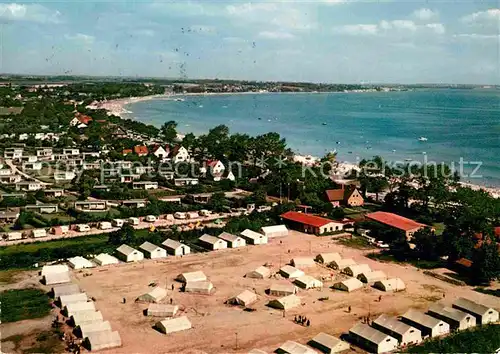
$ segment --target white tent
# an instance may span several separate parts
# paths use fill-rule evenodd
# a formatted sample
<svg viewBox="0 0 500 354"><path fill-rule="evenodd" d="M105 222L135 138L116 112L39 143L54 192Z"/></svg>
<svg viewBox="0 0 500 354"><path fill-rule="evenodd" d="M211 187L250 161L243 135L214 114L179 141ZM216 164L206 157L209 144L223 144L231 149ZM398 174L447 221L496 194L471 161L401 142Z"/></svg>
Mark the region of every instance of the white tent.
<svg viewBox="0 0 500 354"><path fill-rule="evenodd" d="M123 244L116 249L117 255L119 258L126 262L133 262L142 261L144 258L144 254L141 252L125 244Z"/></svg>
<svg viewBox="0 0 500 354"><path fill-rule="evenodd" d="M166 239L162 244L166 249L168 253L176 256L180 256L185 255L190 253L190 247L177 241L170 239Z"/></svg>
<svg viewBox="0 0 500 354"><path fill-rule="evenodd" d="M77 257L73 257L68 260L69 265L74 269L78 269L91 268L96 266L90 261L85 258L80 256L75 256Z"/></svg>
<svg viewBox="0 0 500 354"><path fill-rule="evenodd" d="M262 279L267 278L270 276L271 272L268 267L263 266L259 266L258 268L253 271L249 272L244 276L248 278Z"/></svg>
<svg viewBox="0 0 500 354"><path fill-rule="evenodd" d="M95 332L89 334L86 340L88 346L90 350L95 351L104 349L108 349L118 347L122 345L120 336L118 331L102 331L100 332Z"/></svg>
<svg viewBox="0 0 500 354"><path fill-rule="evenodd" d="M67 265L60 264L58 265L49 265L43 266L41 273L41 276L44 276L48 274L61 273L69 272L69 269Z"/></svg>
<svg viewBox="0 0 500 354"><path fill-rule="evenodd" d="M184 292L196 293L203 294L210 294L213 288L213 284L209 281L208 280L206 281L200 281L190 282L192 281L187 282L184 286Z"/></svg>
<svg viewBox="0 0 500 354"><path fill-rule="evenodd" d="M273 296L285 296L289 295L294 294L297 292L297 287L294 285L290 283L274 283L270 286L269 290L269 294Z"/></svg>
<svg viewBox="0 0 500 354"><path fill-rule="evenodd" d="M316 261L320 263L328 265L329 264L334 261L339 261L341 258L340 254L336 252L332 252L334 253L324 253L318 254L315 258Z"/></svg>
<svg viewBox="0 0 500 354"><path fill-rule="evenodd" d="M174 317L178 310L179 309L177 305L161 304L160 304L153 303L148 306L147 312L147 316L162 317Z"/></svg>
<svg viewBox="0 0 500 354"><path fill-rule="evenodd" d="M296 342L292 341L287 341L281 345L275 352L279 354L316 354L316 351L306 346Z"/></svg>
<svg viewBox="0 0 500 354"><path fill-rule="evenodd" d="M151 243L146 241L147 242L142 243L139 247L148 258L153 259L163 258L167 257L167 251L164 249Z"/></svg>
<svg viewBox="0 0 500 354"><path fill-rule="evenodd" d="M278 299L272 300L268 303L268 306L273 308L287 310L298 306L301 304L301 300L297 295L293 294Z"/></svg>
<svg viewBox="0 0 500 354"><path fill-rule="evenodd" d="M465 298L459 298L453 303L452 307L475 316L477 323L484 325L490 323L494 323L499 321L499 312L492 308L473 301Z"/></svg>
<svg viewBox="0 0 500 354"><path fill-rule="evenodd" d="M312 347L318 349L322 352L328 354L332 354L341 352L350 349L350 345L346 342L339 339L323 332L320 332L313 338L311 340L308 344Z"/></svg>
<svg viewBox="0 0 500 354"><path fill-rule="evenodd" d="M156 322L156 327L159 331L163 333L168 334L180 331L188 330L188 329L192 328L192 324L186 316L170 319L166 319L157 323Z"/></svg>
<svg viewBox="0 0 500 354"><path fill-rule="evenodd" d="M399 321L396 317L392 317L382 313L379 317L372 322L372 326L376 329L389 335L397 339L400 345L406 346L407 345L420 343L422 340L421 331L403 322Z"/></svg>
<svg viewBox="0 0 500 354"><path fill-rule="evenodd" d="M359 279L355 278L349 278L349 279L338 282L336 282L333 286L334 290L335 289L341 290L349 292L359 289L363 287L363 284Z"/></svg>
<svg viewBox="0 0 500 354"><path fill-rule="evenodd" d="M213 250L226 249L228 245L227 246L227 242L214 236L209 235L207 234L203 234L199 239L200 242L209 249Z"/></svg>
<svg viewBox="0 0 500 354"><path fill-rule="evenodd" d="M288 230L285 225L273 225L275 226L270 226L262 227L261 230L264 235L269 239L269 238L280 237L288 236Z"/></svg>
<svg viewBox="0 0 500 354"><path fill-rule="evenodd" d="M111 326L109 321L95 321L97 322L92 322L79 325L79 329L82 336L82 338L87 338L90 333L107 331L111 331Z"/></svg>
<svg viewBox="0 0 500 354"><path fill-rule="evenodd" d="M370 272L364 273L359 274L357 278L363 282L366 283L374 283L378 281L387 279L387 278L386 274L382 271L374 271Z"/></svg>
<svg viewBox="0 0 500 354"><path fill-rule="evenodd" d="M356 263L354 260L350 259L342 259L338 260L335 260L329 263L329 267L333 268L334 269L343 269L349 266L355 265Z"/></svg>
<svg viewBox="0 0 500 354"><path fill-rule="evenodd" d="M182 273L175 278L179 281L183 283L192 282L205 281L208 279L206 275L201 271L196 271L192 272Z"/></svg>
<svg viewBox="0 0 500 354"><path fill-rule="evenodd" d="M294 281L295 284L304 289L318 288L322 288L324 283L320 281L311 276L307 275L303 275L303 276L296 278Z"/></svg>
<svg viewBox="0 0 500 354"><path fill-rule="evenodd" d="M79 288L78 284L75 284L72 283L68 284L59 285L52 287L52 289L53 297L56 299L63 295L67 295L76 294L80 292L80 288Z"/></svg>
<svg viewBox="0 0 500 354"><path fill-rule="evenodd" d="M77 294L67 295L61 295L59 298L59 302L62 308L66 306L68 304L78 302L85 302L89 299L88 298L86 293L75 293Z"/></svg>
<svg viewBox="0 0 500 354"><path fill-rule="evenodd" d="M236 305L247 306L257 301L257 295L253 292L248 290L244 290L243 292L232 298L228 300L228 303Z"/></svg>
<svg viewBox="0 0 500 354"><path fill-rule="evenodd" d="M103 317L101 311L89 310L87 311L82 311L74 313L71 317L71 320L75 326L77 326L89 323L103 321Z"/></svg>
<svg viewBox="0 0 500 354"><path fill-rule="evenodd" d="M342 272L343 273L347 275L352 277L356 277L361 274L371 272L371 269L368 264L354 264L356 265L351 265L343 269Z"/></svg>
<svg viewBox="0 0 500 354"><path fill-rule="evenodd" d="M267 244L268 242L268 237L264 235L256 232L249 229L247 229L240 233L243 238L245 238L248 244L252 244L256 245L261 244Z"/></svg>
<svg viewBox="0 0 500 354"><path fill-rule="evenodd" d="M294 267L289 265L286 265L281 268L280 269L280 273L283 277L291 279L297 278L304 275L305 273L302 271Z"/></svg>
<svg viewBox="0 0 500 354"><path fill-rule="evenodd" d="M159 302L167 296L167 292L166 289L160 287L156 287L149 292L138 297L136 301L142 302L157 303Z"/></svg>
<svg viewBox="0 0 500 354"><path fill-rule="evenodd" d="M314 267L316 264L313 258L311 257L295 257L297 258L293 258L290 262L291 265L297 268L301 269L305 268Z"/></svg>
<svg viewBox="0 0 500 354"><path fill-rule="evenodd" d="M231 248L235 248L242 247L246 246L246 242L244 238L225 232L222 233L218 235L218 239L219 238L227 242L228 246Z"/></svg>
<svg viewBox="0 0 500 354"><path fill-rule="evenodd" d="M71 303L67 305L64 307L64 311L67 315L69 317L79 312L92 310L95 311L95 306L94 302L89 301L91 302L83 302Z"/></svg>
<svg viewBox="0 0 500 354"><path fill-rule="evenodd" d="M390 292L396 292L405 290L406 287L404 282L399 278L392 278L390 279L377 281L374 283L374 287L383 291Z"/></svg>
<svg viewBox="0 0 500 354"><path fill-rule="evenodd" d="M427 336L434 337L445 335L450 332L450 328L449 324L443 321L413 309L409 309L406 313L401 316L401 321L420 330L423 336Z"/></svg>
<svg viewBox="0 0 500 354"><path fill-rule="evenodd" d="M349 330L349 335L352 340L357 343L365 349L372 353L382 353L389 352L395 350L398 346L398 340L384 333L373 328L366 324L359 323Z"/></svg>
<svg viewBox="0 0 500 354"><path fill-rule="evenodd" d="M100 254L94 258L94 261L97 265L102 266L110 265L115 264L119 264L119 260L116 258L106 253L102 253Z"/></svg>
<svg viewBox="0 0 500 354"><path fill-rule="evenodd" d="M68 283L71 281L69 272L64 272L62 273L52 273L46 274L43 278L45 285L51 285Z"/></svg>

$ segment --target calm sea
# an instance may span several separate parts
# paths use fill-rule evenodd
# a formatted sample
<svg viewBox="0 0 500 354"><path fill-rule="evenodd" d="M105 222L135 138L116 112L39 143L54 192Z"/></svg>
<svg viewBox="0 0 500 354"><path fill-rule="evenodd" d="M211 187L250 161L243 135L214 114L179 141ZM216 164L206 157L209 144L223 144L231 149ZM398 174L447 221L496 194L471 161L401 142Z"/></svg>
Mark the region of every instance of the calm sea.
<svg viewBox="0 0 500 354"><path fill-rule="evenodd" d="M239 95L186 96L183 102L168 100L143 101L127 107L139 121L159 126L167 120L177 120L179 132L200 134L219 124L226 124L231 131L255 135L273 131L281 134L293 150L304 154L321 155L336 149L341 160L355 162L362 158L380 155L390 161L421 160L454 163L457 169L461 160L483 162L476 177L464 176L462 180L485 185L500 186L500 91L490 90L443 90L372 93L251 94ZM465 174L469 174L475 165L464 163ZM425 137L428 141L419 141L419 137Z"/></svg>

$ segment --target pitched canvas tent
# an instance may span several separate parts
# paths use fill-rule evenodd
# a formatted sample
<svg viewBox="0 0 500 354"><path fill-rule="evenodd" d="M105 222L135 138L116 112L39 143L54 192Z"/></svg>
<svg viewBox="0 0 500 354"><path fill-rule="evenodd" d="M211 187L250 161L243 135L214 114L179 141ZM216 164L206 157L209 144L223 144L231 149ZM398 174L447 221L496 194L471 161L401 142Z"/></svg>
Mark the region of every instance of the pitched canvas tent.
<svg viewBox="0 0 500 354"><path fill-rule="evenodd" d="M65 295L61 295L58 299L59 302L62 308L66 306L66 305L70 303L81 302L85 302L89 299L88 298L86 293L75 293L77 294Z"/></svg>
<svg viewBox="0 0 500 354"><path fill-rule="evenodd" d="M375 271L364 273L359 274L357 278L363 282L363 283L367 283L369 284L374 283L378 281L387 279L387 278L386 274L382 271L379 270Z"/></svg>
<svg viewBox="0 0 500 354"><path fill-rule="evenodd" d="M196 271L192 272L182 273L177 276L176 279L177 280L183 283L192 282L205 281L208 279L206 275L201 271Z"/></svg>
<svg viewBox="0 0 500 354"><path fill-rule="evenodd" d="M208 280L204 281L200 281L188 282L184 285L184 292L203 294L210 294L213 288L213 284L209 281Z"/></svg>
<svg viewBox="0 0 500 354"><path fill-rule="evenodd" d="M297 295L293 294L278 299L272 300L268 303L268 306L274 308L278 309L287 310L298 306L301 304L301 300Z"/></svg>
<svg viewBox="0 0 500 354"><path fill-rule="evenodd" d="M329 267L334 268L332 269L337 269L341 270L349 266L351 266L357 264L353 259L348 258L346 259L335 260L329 263Z"/></svg>
<svg viewBox="0 0 500 354"><path fill-rule="evenodd" d="M180 331L183 331L192 328L192 324L186 316L171 319L167 319L157 322L155 326L159 331L165 334L168 334Z"/></svg>
<svg viewBox="0 0 500 354"><path fill-rule="evenodd" d="M369 326L368 324L359 323L349 330L349 335L351 339L355 342L361 347L368 350L371 353L382 353L389 352L395 350L398 346L398 341L394 338Z"/></svg>
<svg viewBox="0 0 500 354"><path fill-rule="evenodd" d="M177 312L179 308L177 305L151 303L148 307L147 312L147 316L162 317L174 317Z"/></svg>
<svg viewBox="0 0 500 354"><path fill-rule="evenodd" d="M294 267L300 269L306 268L313 267L316 265L314 259L311 257L296 257L290 261L290 264Z"/></svg>
<svg viewBox="0 0 500 354"><path fill-rule="evenodd" d="M249 244L257 245L262 244L268 244L268 237L260 233L253 231L249 229L247 229L240 233L240 234L246 241Z"/></svg>
<svg viewBox="0 0 500 354"><path fill-rule="evenodd" d="M135 262L140 261L144 259L144 254L141 252L125 244L123 244L117 248L116 251L118 258L126 262Z"/></svg>
<svg viewBox="0 0 500 354"><path fill-rule="evenodd" d="M151 243L146 241L147 242L142 243L139 247L143 252L146 256L147 258L154 259L158 259L167 257L167 251L164 249Z"/></svg>
<svg viewBox="0 0 500 354"><path fill-rule="evenodd" d="M459 298L453 303L452 307L472 315L476 318L476 323L483 325L490 323L494 323L499 321L499 312L494 309L465 298Z"/></svg>
<svg viewBox="0 0 500 354"><path fill-rule="evenodd" d="M282 354L316 354L316 351L306 346L296 342L292 341L287 341L281 345L278 349L276 349L275 353Z"/></svg>
<svg viewBox="0 0 500 354"><path fill-rule="evenodd" d="M285 225L275 225L273 226L266 226L261 228L262 233L269 239L271 238L288 236L288 230Z"/></svg>
<svg viewBox="0 0 500 354"><path fill-rule="evenodd" d="M113 348L118 347L122 345L121 338L118 331L103 331L99 332L94 332L89 334L85 341L85 344L90 350L95 351Z"/></svg>
<svg viewBox="0 0 500 354"><path fill-rule="evenodd" d="M42 277L48 274L60 273L64 273L69 272L69 269L67 265L64 265L60 264L58 265L49 265L43 266L41 273L41 275Z"/></svg>
<svg viewBox="0 0 500 354"><path fill-rule="evenodd" d="M46 274L43 278L45 285L52 285L68 283L71 281L69 272L64 272L62 273L52 273Z"/></svg>
<svg viewBox="0 0 500 354"><path fill-rule="evenodd" d="M119 260L116 258L106 253L101 253L95 257L93 261L98 265L101 266L103 266L115 264L119 264Z"/></svg>
<svg viewBox="0 0 500 354"><path fill-rule="evenodd" d="M476 326L476 319L473 315L459 310L455 308L445 306L439 303L433 303L429 308L428 312L431 316L442 320L450 325L450 329L455 330L464 330Z"/></svg>
<svg viewBox="0 0 500 354"><path fill-rule="evenodd" d="M285 296L289 295L296 294L297 290L297 287L290 283L274 283L270 286L269 291L269 295L276 296Z"/></svg>
<svg viewBox="0 0 500 354"><path fill-rule="evenodd" d="M378 281L374 283L374 287L380 290L387 292L395 292L402 291L406 289L405 283L399 278L390 278L392 279L382 280Z"/></svg>
<svg viewBox="0 0 500 354"><path fill-rule="evenodd" d="M82 311L74 313L70 318L70 319L74 326L77 326L86 324L94 322L98 322L103 321L103 317L101 311L89 310L87 311Z"/></svg>
<svg viewBox="0 0 500 354"><path fill-rule="evenodd" d="M338 282L334 283L333 288L336 289L349 292L359 289L363 287L363 284L359 279L355 278L348 278L348 279Z"/></svg>
<svg viewBox="0 0 500 354"><path fill-rule="evenodd" d="M78 302L76 303L71 303L67 305L64 307L64 311L68 317L70 317L78 312L94 310L92 311L96 311L94 302Z"/></svg>
<svg viewBox="0 0 500 354"><path fill-rule="evenodd" d="M341 272L345 274L352 277L357 277L359 274L371 272L371 269L368 264L355 264L357 265L352 265L345 267Z"/></svg>
<svg viewBox="0 0 500 354"><path fill-rule="evenodd" d="M270 276L271 272L269 268L263 266L259 266L258 268L246 274L245 277L249 278L260 279L268 278Z"/></svg>
<svg viewBox="0 0 500 354"><path fill-rule="evenodd" d="M78 326L79 330L81 334L82 338L87 338L90 333L107 331L111 331L111 326L109 321L95 321L97 322L86 323Z"/></svg>
<svg viewBox="0 0 500 354"><path fill-rule="evenodd" d="M175 256L179 256L186 255L190 253L190 247L178 241L177 241L170 239L166 239L162 244L167 251L167 253Z"/></svg>
<svg viewBox="0 0 500 354"><path fill-rule="evenodd" d="M280 273L283 277L291 279L297 278L304 275L305 273L302 271L294 267L289 265L286 265L281 268L280 269Z"/></svg>
<svg viewBox="0 0 500 354"><path fill-rule="evenodd" d="M308 344L312 347L318 349L322 352L328 354L332 354L341 352L350 349L350 345L346 342L339 339L323 332L319 332L316 336L312 338Z"/></svg>
<svg viewBox="0 0 500 354"><path fill-rule="evenodd" d="M63 295L67 295L76 294L80 292L80 287L76 284L70 283L68 284L57 285L51 288L53 297L56 299Z"/></svg>
<svg viewBox="0 0 500 354"><path fill-rule="evenodd" d="M413 309L409 309L406 313L401 316L401 321L420 330L423 336L435 337L444 335L450 333L450 328L449 324L443 321Z"/></svg>
<svg viewBox="0 0 500 354"><path fill-rule="evenodd" d="M242 247L246 246L246 242L244 238L225 232L222 233L218 235L218 239L219 238L227 242L228 246L231 248L235 248Z"/></svg>
<svg viewBox="0 0 500 354"><path fill-rule="evenodd" d="M257 295L253 292L249 290L244 290L244 291L236 296L233 297L228 300L228 303L236 305L244 306L248 306L253 303L257 301Z"/></svg>
<svg viewBox="0 0 500 354"><path fill-rule="evenodd" d="M305 289L318 288L322 288L324 283L311 276L307 275L302 275L304 276L299 277L294 280L294 283L301 288Z"/></svg>
<svg viewBox="0 0 500 354"><path fill-rule="evenodd" d="M75 256L77 257L73 257L68 260L69 265L74 269L79 269L90 268L95 267L95 264L85 258L80 256Z"/></svg>
<svg viewBox="0 0 500 354"><path fill-rule="evenodd" d="M227 242L214 236L208 235L209 234L204 234L198 239L200 243L204 245L207 249L213 250L226 249L227 247Z"/></svg>
<svg viewBox="0 0 500 354"><path fill-rule="evenodd" d="M158 303L159 302L167 296L167 292L166 289L159 287L155 287L155 288L151 290L151 291L140 296L135 300L138 302Z"/></svg>
<svg viewBox="0 0 500 354"><path fill-rule="evenodd" d="M397 339L400 345L406 346L407 345L420 343L422 340L421 331L403 322L397 320L397 318L382 314L374 322L373 320L372 326L376 329L389 335Z"/></svg>
<svg viewBox="0 0 500 354"><path fill-rule="evenodd" d="M334 261L338 261L342 259L341 258L340 254L336 252L331 252L333 253L322 253L317 255L315 259L318 263L326 264L327 265Z"/></svg>

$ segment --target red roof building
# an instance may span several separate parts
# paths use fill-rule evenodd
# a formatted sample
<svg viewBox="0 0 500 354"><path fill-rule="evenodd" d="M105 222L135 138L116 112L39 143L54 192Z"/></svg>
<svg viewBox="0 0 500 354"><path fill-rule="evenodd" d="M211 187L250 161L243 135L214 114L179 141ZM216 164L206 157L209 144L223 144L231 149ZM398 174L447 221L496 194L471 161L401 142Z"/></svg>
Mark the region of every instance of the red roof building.
<svg viewBox="0 0 500 354"><path fill-rule="evenodd" d="M134 152L139 156L147 156L149 152L147 146L135 146L134 148Z"/></svg>
<svg viewBox="0 0 500 354"><path fill-rule="evenodd" d="M132 153L133 152L132 149L124 149L122 152L123 156L125 156Z"/></svg>
<svg viewBox="0 0 500 354"><path fill-rule="evenodd" d="M282 218L287 221L293 227L297 229L302 232L315 234L317 235L331 232L340 231L342 230L344 226L349 223L342 221L337 221L313 215L309 214L305 214L300 212L289 211L281 215L281 219Z"/></svg>
<svg viewBox="0 0 500 354"><path fill-rule="evenodd" d="M387 212L378 211L365 215L369 219L375 221L389 227L397 229L404 232L408 240L412 238L413 234L417 231L425 227L428 227L428 225L423 224L399 215Z"/></svg>
<svg viewBox="0 0 500 354"><path fill-rule="evenodd" d="M76 117L79 121L81 123L88 125L93 119L89 116L82 114L78 113L76 116Z"/></svg>
<svg viewBox="0 0 500 354"><path fill-rule="evenodd" d="M360 206L364 205L364 200L360 193L354 185L347 186L344 188L342 184L342 188L336 189L326 190L325 192L327 200L335 207L339 207L341 203L348 206Z"/></svg>

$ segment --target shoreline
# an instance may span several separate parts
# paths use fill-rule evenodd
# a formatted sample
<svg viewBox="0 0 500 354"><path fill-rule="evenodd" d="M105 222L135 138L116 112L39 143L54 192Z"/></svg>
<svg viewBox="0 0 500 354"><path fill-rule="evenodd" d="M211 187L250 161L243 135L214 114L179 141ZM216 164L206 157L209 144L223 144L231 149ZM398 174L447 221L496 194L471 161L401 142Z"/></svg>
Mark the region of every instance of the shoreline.
<svg viewBox="0 0 500 354"><path fill-rule="evenodd" d="M132 111L126 109L125 106L136 103L153 100L174 100L178 98L190 96L208 96L231 95L250 95L273 94L341 94L346 92L219 92L215 93L200 93L164 94L134 97L98 102L94 105L88 105L87 108L96 109L105 109L108 113L108 115L115 115L124 118L124 115L129 115L128 119L136 119ZM474 190L483 190L495 198L500 198L500 187L483 185L471 183L470 181L460 181L459 185L470 188ZM342 171L359 167L355 164L348 161L338 161L339 164L338 169ZM308 158L319 159L318 157L297 152L295 154L296 160L304 160ZM371 93L369 92L358 92L361 93Z"/></svg>

